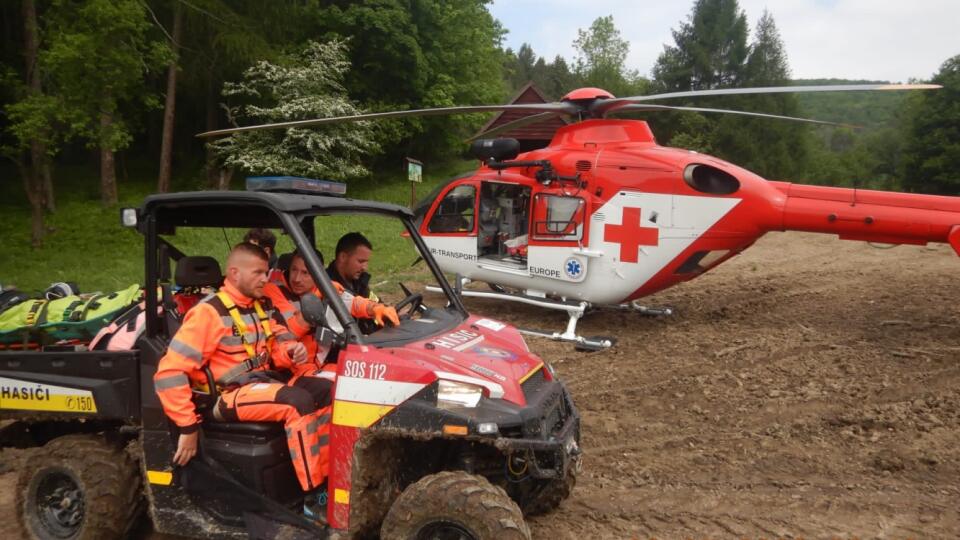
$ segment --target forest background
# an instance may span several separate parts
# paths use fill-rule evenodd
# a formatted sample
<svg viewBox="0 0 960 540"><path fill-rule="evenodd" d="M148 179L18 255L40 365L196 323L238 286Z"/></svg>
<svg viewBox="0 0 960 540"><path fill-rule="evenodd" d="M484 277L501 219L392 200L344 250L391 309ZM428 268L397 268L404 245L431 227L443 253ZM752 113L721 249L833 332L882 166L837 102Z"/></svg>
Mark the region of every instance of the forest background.
<svg viewBox="0 0 960 540"><path fill-rule="evenodd" d="M620 96L731 87L882 82L791 79L787 51L771 14L746 14L735 0L695 0L686 20L679 21L647 79L625 64L629 47L612 16L598 18L572 36L576 57L543 58L527 43L515 50L503 46L507 30L489 13L489 0L276 1L242 0L12 0L0 3L0 211L0 284L13 282L26 289L61 279L86 281L98 288L142 277L139 242L117 226L117 205L137 206L146 194L179 190L240 188L246 174L304 174L348 181L351 196L408 204L410 195L403 165L405 156L425 161L423 194L441 180L472 168L463 140L475 134L490 115L425 118L242 139L208 145L196 133L235 125L403 109L503 103L531 80L551 100L579 87L596 86ZM813 118L863 126L856 129L693 113L662 113L647 117L660 143L710 153L771 178L796 182L960 195L960 56L953 56L930 80L945 87L935 92L812 94L713 98L669 104L725 108ZM115 278L105 281L92 269L111 259ZM283 150L264 154L264 146Z"/></svg>

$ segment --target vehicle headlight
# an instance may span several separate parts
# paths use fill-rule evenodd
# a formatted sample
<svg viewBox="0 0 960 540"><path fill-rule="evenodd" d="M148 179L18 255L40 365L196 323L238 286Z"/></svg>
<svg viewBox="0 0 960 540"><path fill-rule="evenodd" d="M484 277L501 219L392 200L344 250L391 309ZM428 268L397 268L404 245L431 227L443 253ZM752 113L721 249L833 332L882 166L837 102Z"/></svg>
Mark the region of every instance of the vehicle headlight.
<svg viewBox="0 0 960 540"><path fill-rule="evenodd" d="M463 407L472 408L476 407L483 394L483 388L479 386L467 383L440 379L438 385L437 407L446 409L458 407Z"/></svg>

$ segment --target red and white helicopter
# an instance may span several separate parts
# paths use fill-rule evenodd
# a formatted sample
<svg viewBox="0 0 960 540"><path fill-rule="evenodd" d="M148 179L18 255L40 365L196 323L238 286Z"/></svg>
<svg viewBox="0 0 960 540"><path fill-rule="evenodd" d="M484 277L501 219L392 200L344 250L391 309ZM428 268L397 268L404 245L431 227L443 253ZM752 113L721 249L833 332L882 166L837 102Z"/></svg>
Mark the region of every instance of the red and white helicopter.
<svg viewBox="0 0 960 540"><path fill-rule="evenodd" d="M934 89L940 86L916 84L746 88L696 91L618 98L599 88L575 89L555 103L457 107L389 112L262 125L207 132L202 137L254 130L299 127L382 118L518 110L532 113L481 135L490 136L561 115L578 121L559 129L547 147L518 155L514 139L479 139L471 147L483 164L474 172L445 183L417 206L420 232L443 270L458 275L457 289L465 296L492 297L565 311L570 317L564 332L527 332L575 344L583 350L611 347L613 338L577 336L576 323L590 308L613 307L653 314L669 314L671 310L647 308L636 300L698 276L745 250L766 232L793 230L834 234L844 239L897 244L949 243L960 255L960 198L804 185L769 180L726 161L688 150L659 146L646 121L606 118L613 114L643 111L684 110L754 116L827 124L831 122L729 110L655 105L651 101L702 96L740 94ZM490 283L493 291L462 289L470 280Z"/></svg>

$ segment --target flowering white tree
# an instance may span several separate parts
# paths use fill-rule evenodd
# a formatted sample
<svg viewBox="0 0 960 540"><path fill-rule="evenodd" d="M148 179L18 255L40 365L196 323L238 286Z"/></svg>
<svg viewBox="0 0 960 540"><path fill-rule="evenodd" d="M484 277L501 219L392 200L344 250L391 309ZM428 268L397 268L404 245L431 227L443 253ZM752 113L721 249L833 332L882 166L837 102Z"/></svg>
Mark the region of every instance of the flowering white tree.
<svg viewBox="0 0 960 540"><path fill-rule="evenodd" d="M350 66L346 56L346 43L340 39L324 43L310 42L302 52L285 57L276 63L261 61L247 70L242 81L224 84L223 97L243 100L244 104L224 105L232 122L247 125L362 114L348 99L343 83L344 75ZM238 168L253 174L275 174L306 176L340 180L367 175L368 171L361 163L362 157L379 150L369 122L352 122L315 127L266 130L240 133L209 143L227 168Z"/></svg>

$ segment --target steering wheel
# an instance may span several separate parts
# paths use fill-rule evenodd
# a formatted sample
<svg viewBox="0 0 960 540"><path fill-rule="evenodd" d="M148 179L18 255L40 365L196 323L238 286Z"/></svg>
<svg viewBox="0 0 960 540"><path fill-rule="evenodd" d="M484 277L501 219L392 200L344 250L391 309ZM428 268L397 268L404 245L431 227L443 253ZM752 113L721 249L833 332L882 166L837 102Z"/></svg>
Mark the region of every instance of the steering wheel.
<svg viewBox="0 0 960 540"><path fill-rule="evenodd" d="M394 305L394 307L398 313L399 318L404 319L410 319L412 315L420 310L422 306L423 296L419 293L413 293L402 284L399 285L406 295L406 297ZM401 314L401 310L410 306L406 313Z"/></svg>

